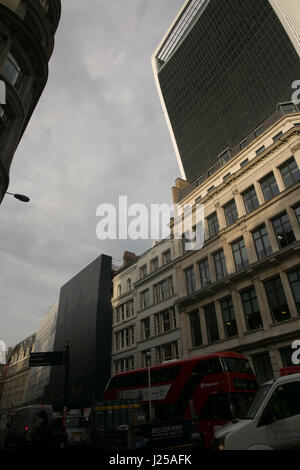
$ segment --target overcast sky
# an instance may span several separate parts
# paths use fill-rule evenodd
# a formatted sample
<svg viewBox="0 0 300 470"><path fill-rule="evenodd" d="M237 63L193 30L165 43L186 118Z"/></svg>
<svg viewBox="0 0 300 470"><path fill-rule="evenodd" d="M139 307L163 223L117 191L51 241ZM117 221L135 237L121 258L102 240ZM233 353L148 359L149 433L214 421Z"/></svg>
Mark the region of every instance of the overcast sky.
<svg viewBox="0 0 300 470"><path fill-rule="evenodd" d="M48 83L15 155L11 169L9 191L27 194L31 199L31 204L24 204L7 195L0 208L0 292L0 339L13 346L35 331L39 322L59 296L60 287L102 253L110 255L120 264L124 250L128 249L139 254L151 246L151 241L100 241L96 236L96 207L105 202L116 204L120 195L127 195L129 203L171 203L171 186L180 174L155 85L151 64L151 56L182 5L184 0L64 0L61 20L56 37L56 43L50 66Z"/></svg>

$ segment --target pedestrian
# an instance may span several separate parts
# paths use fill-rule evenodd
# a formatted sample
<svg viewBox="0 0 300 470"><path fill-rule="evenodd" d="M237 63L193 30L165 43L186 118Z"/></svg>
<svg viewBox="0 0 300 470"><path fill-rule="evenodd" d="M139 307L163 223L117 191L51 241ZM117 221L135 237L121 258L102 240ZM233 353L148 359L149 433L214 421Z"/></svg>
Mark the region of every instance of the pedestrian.
<svg viewBox="0 0 300 470"><path fill-rule="evenodd" d="M33 449L48 449L52 447L52 438L50 426L49 426L47 413L43 410L40 410L35 417L34 427L31 436L32 445Z"/></svg>

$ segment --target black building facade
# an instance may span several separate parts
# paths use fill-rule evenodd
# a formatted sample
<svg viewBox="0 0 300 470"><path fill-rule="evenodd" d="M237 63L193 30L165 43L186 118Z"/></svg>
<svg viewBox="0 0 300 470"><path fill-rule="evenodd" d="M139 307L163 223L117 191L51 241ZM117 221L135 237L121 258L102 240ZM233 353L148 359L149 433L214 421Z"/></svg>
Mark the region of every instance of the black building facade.
<svg viewBox="0 0 300 470"><path fill-rule="evenodd" d="M282 22L271 3L276 4L277 0L194 0L189 2L166 39L161 44L152 59L158 88L177 148L178 157L187 181L194 181L213 165L225 151L238 144L253 131L276 110L278 103L291 101L292 93L292 83L300 77L300 58L297 50L286 29L289 23Z"/></svg>
<svg viewBox="0 0 300 470"><path fill-rule="evenodd" d="M9 174L11 163L20 140L26 128L47 82L48 76L48 64L54 48L54 38L59 22L61 14L61 0L0 0L0 72L1 88L0 119L0 205L9 184ZM3 84L5 85L6 97L5 103L3 103Z"/></svg>
<svg viewBox="0 0 300 470"><path fill-rule="evenodd" d="M101 255L62 287L60 294L56 332L54 344L54 351L62 351L67 340L71 343L68 397L68 405L72 408L82 408L91 406L94 401L102 399L104 390L110 376L111 360L111 342L112 320L111 294L112 284L112 260L109 256ZM58 407L63 406L64 382L64 366L54 366L51 370L50 384L44 400Z"/></svg>

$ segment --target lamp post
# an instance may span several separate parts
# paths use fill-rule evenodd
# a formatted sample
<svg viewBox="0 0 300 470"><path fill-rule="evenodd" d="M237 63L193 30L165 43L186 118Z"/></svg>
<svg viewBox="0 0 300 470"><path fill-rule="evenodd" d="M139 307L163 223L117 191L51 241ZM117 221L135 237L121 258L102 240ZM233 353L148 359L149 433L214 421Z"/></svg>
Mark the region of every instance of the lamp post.
<svg viewBox="0 0 300 470"><path fill-rule="evenodd" d="M148 386L149 404L149 422L151 425L151 418L152 412L151 414L152 409L151 398L151 373L150 369L151 363L151 352L149 351L144 355L146 356L148 372Z"/></svg>
<svg viewBox="0 0 300 470"><path fill-rule="evenodd" d="M10 195L11 195L15 197L17 199L23 202L30 202L30 198L24 195L20 194L16 194L8 192L4 193Z"/></svg>

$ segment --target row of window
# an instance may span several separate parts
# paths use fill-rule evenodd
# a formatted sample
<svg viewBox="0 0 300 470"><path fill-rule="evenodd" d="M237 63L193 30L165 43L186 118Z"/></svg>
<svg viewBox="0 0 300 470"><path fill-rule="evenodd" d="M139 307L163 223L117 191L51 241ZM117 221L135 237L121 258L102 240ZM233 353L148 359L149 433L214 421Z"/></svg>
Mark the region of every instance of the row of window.
<svg viewBox="0 0 300 470"><path fill-rule="evenodd" d="M200 176L197 180L197 185L200 186L204 181L215 173L219 167L218 163L208 170L206 174ZM293 103L284 103L279 106L279 109L283 110L285 113L290 114L295 113L297 110ZM218 159L222 166L226 164L231 158L231 149L228 149L222 153L218 158ZM256 138L263 134L264 130L262 125L254 131L254 135ZM248 146L249 142L246 137L239 145L239 149L242 150ZM276 143L283 134L282 130L276 134L273 138L273 142ZM265 150L265 145L256 150L256 155L258 155ZM240 164L241 168L246 165L249 161L248 157Z"/></svg>
<svg viewBox="0 0 300 470"><path fill-rule="evenodd" d="M252 356L252 358L258 383L263 383L274 378L274 374L270 357L269 352L265 350L265 352ZM284 367L289 367L294 366L291 359L294 351L291 347L287 347L279 349L279 353L281 357L282 365Z"/></svg>
<svg viewBox="0 0 300 470"><path fill-rule="evenodd" d="M114 333L115 351L118 351L129 347L135 345L134 327L133 325Z"/></svg>
<svg viewBox="0 0 300 470"><path fill-rule="evenodd" d="M159 312L153 315L154 323L154 334L157 335L167 332L177 327L176 316L174 308L170 308L161 312ZM152 321L151 316L149 316L142 320L141 321L141 335L142 339L147 339L151 337L151 331L153 331L153 328L151 328Z"/></svg>
<svg viewBox="0 0 300 470"><path fill-rule="evenodd" d="M263 283L267 297L274 325L291 318L290 310L280 276L277 276ZM263 323L261 315L261 310L254 285L253 286L239 293L241 300L244 314L246 322L247 330L251 331L263 328ZM234 305L232 297L229 296L219 301L221 309L223 324L226 338L230 338L238 335L238 331L235 312L238 311L238 306ZM205 321L207 336L209 344L220 340L220 335L216 311L216 304L213 303L202 308ZM189 313L192 343L192 347L197 347L203 344L202 330L199 311L198 309ZM288 272L287 275L298 313L300 314L300 267L298 269Z"/></svg>
<svg viewBox="0 0 300 470"><path fill-rule="evenodd" d="M178 346L178 341L174 341L155 347L155 360L154 364L150 359L150 365L158 365L162 363L167 361L179 359ZM132 354L131 356L114 361L114 374L134 369L134 357ZM148 365L149 358L148 354L152 351L148 350L141 353L141 367L147 367Z"/></svg>
<svg viewBox="0 0 300 470"><path fill-rule="evenodd" d="M131 318L134 314L134 303L133 299L131 299L115 308L115 323L118 323L123 321L126 319Z"/></svg>
<svg viewBox="0 0 300 470"><path fill-rule="evenodd" d="M140 267L140 271L139 273L140 279L142 279L146 277L149 273L154 272L159 269L159 267L167 264L171 262L171 251L169 248L168 250L163 253L162 254L162 258L161 263L160 265L158 256L150 260L150 272L148 272L148 268L147 264L144 264L144 265Z"/></svg>
<svg viewBox="0 0 300 470"><path fill-rule="evenodd" d="M272 225L278 244L279 249L285 248L296 240L289 218L285 211L271 220ZM272 250L268 232L264 224L251 232L253 241L255 247L258 260L262 260L271 254ZM249 262L247 251L243 236L231 244L231 248L236 271L239 271L247 266ZM222 249L212 254L217 282L227 276L227 269L224 250ZM198 262L199 272L200 276L201 288L205 288L212 283L208 257ZM187 295L191 294L196 291L196 287L194 265L185 270ZM300 224L300 204L293 208L298 221Z"/></svg>
<svg viewBox="0 0 300 470"><path fill-rule="evenodd" d="M295 159L292 157L279 167L286 189L299 181L300 181L300 172ZM271 172L262 179L259 182L261 186L265 201L266 202L270 200L278 194L279 194L279 190L277 182L273 172ZM254 185L252 185L244 191L242 195L245 207L246 213L250 213L260 206ZM236 203L234 198L225 205L223 207L227 225L230 226L239 218ZM219 221L216 211L206 219L208 228L208 233L210 238L214 237L219 231Z"/></svg>
<svg viewBox="0 0 300 470"><path fill-rule="evenodd" d="M173 281L173 277L171 276L158 283L153 286L153 302L154 304L164 300L168 298L174 294ZM147 309L150 305L150 291L151 290L147 289L140 293L141 309Z"/></svg>

